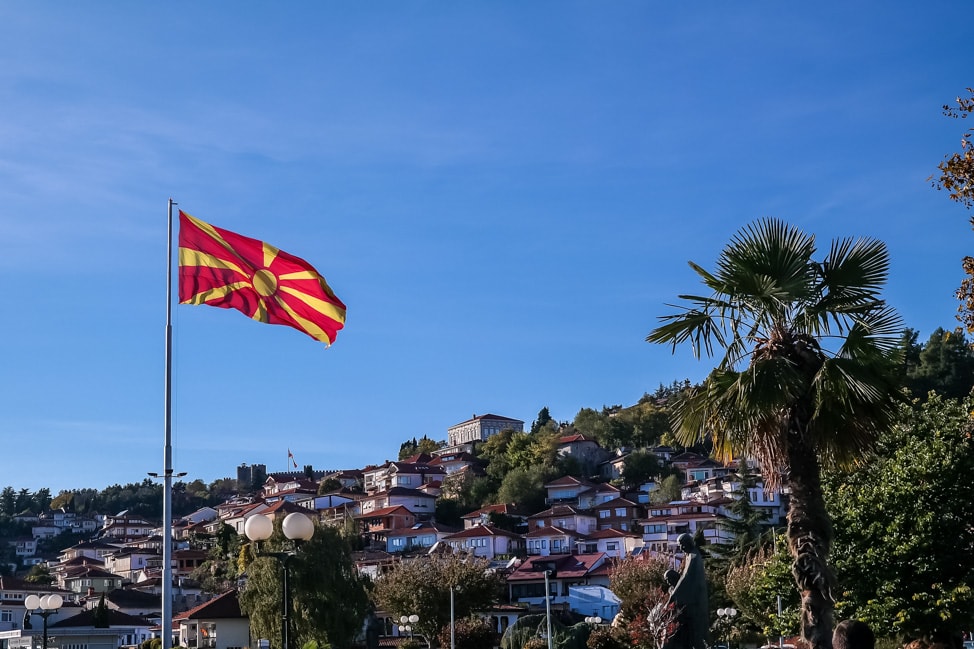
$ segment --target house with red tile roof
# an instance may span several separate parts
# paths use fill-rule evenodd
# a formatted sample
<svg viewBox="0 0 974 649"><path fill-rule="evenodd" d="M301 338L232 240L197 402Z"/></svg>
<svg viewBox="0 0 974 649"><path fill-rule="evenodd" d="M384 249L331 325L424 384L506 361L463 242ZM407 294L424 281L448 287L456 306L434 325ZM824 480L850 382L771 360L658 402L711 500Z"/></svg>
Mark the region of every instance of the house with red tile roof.
<svg viewBox="0 0 974 649"><path fill-rule="evenodd" d="M678 537L684 533L693 535L700 531L709 544L717 543L728 544L733 543L733 535L727 528L725 522L728 518L723 514L718 512L716 507L693 501L675 501L664 505L652 505L649 510L649 515L646 519L639 521L642 530L644 545L654 552L676 553L679 548Z"/></svg>
<svg viewBox="0 0 974 649"><path fill-rule="evenodd" d="M528 517L529 532L544 527L556 527L577 532L583 535L595 530L597 525L597 519L591 512L583 511L574 506L560 504Z"/></svg>
<svg viewBox="0 0 974 649"><path fill-rule="evenodd" d="M603 553L612 558L621 559L631 553L634 549L643 545L642 535L632 532L625 532L614 529L606 529L594 532L576 542L576 554Z"/></svg>
<svg viewBox="0 0 974 649"><path fill-rule="evenodd" d="M507 558L524 554L524 539L519 535L488 524L469 528L447 536L443 539L455 550L462 551L491 560L499 558Z"/></svg>
<svg viewBox="0 0 974 649"><path fill-rule="evenodd" d="M492 523L495 517L504 517L526 523L527 517L512 503L502 504L488 505L480 509L461 516L465 529Z"/></svg>
<svg viewBox="0 0 974 649"><path fill-rule="evenodd" d="M58 646L67 647L116 647L137 645L151 637L152 622L145 618L129 615L116 610L108 609L108 628L96 626L96 609L89 609L48 625L50 636L56 637ZM40 635L37 630L41 625L35 623L32 633Z"/></svg>
<svg viewBox="0 0 974 649"><path fill-rule="evenodd" d="M385 535L386 545L386 551L391 553L430 549L437 542L445 539L460 530L433 522L419 522L409 527L389 530Z"/></svg>
<svg viewBox="0 0 974 649"><path fill-rule="evenodd" d="M202 649L228 649L250 646L249 620L241 611L235 590L231 590L177 616L173 620L174 626L178 625L179 646Z"/></svg>
<svg viewBox="0 0 974 649"><path fill-rule="evenodd" d="M574 530L568 530L555 526L544 526L532 530L524 535L527 546L527 555L536 555L547 556L555 554L570 554L575 551L576 543L587 536Z"/></svg>
<svg viewBox="0 0 974 649"><path fill-rule="evenodd" d="M594 485L588 482L572 476L564 476L543 485L547 492L546 502L549 504L578 504L580 495L593 489Z"/></svg>
<svg viewBox="0 0 974 649"><path fill-rule="evenodd" d="M387 490L374 493L365 497L359 501L359 508L363 516L376 510L398 505L404 506L421 518L431 517L435 510L436 497L420 490L401 487L394 487Z"/></svg>
<svg viewBox="0 0 974 649"><path fill-rule="evenodd" d="M585 475L591 474L595 469L610 453L602 448L600 444L593 439L581 434L575 434L560 437L557 444L557 454L563 458L569 457L578 462Z"/></svg>
<svg viewBox="0 0 974 649"><path fill-rule="evenodd" d="M591 489L581 492L578 497L578 505L580 509L591 509L602 503L618 498L622 495L620 490L611 484L607 483L593 484Z"/></svg>
<svg viewBox="0 0 974 649"><path fill-rule="evenodd" d="M512 602L519 602L537 606L544 605L546 593L545 588L545 572L548 572L548 590L552 603L568 603L569 587L581 585L609 586L609 572L608 557L604 554L538 556L529 557L507 577L509 596Z"/></svg>
<svg viewBox="0 0 974 649"><path fill-rule="evenodd" d="M388 507L377 509L357 515L353 518L359 521L363 533L372 544L378 544L384 547L388 533L405 528L409 528L416 524L417 520L415 515L407 508L401 505L395 505Z"/></svg>
<svg viewBox="0 0 974 649"><path fill-rule="evenodd" d="M645 508L641 505L624 498L617 498L599 504L592 508L592 513L597 517L597 526L599 530L615 529L626 532L637 528L639 520L646 516Z"/></svg>

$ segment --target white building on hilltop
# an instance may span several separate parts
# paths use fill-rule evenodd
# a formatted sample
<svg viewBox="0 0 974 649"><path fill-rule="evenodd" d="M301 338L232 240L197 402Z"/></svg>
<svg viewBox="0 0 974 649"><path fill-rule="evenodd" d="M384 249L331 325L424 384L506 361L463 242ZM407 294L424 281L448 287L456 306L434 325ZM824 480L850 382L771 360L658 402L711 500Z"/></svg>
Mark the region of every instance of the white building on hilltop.
<svg viewBox="0 0 974 649"><path fill-rule="evenodd" d="M475 415L470 419L448 428L448 442L451 447L471 442L481 442L505 429L511 429L523 433L524 421L492 414L479 415Z"/></svg>

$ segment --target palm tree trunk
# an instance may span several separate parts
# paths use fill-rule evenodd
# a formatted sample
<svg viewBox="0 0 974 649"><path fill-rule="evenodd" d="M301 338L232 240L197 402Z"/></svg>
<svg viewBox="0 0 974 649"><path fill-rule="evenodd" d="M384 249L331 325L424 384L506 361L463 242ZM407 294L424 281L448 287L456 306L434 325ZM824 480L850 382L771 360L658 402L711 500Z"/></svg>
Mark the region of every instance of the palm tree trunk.
<svg viewBox="0 0 974 649"><path fill-rule="evenodd" d="M803 439L801 433L792 431L788 434L790 471L787 481L791 491L787 520L789 548L794 561L792 570L801 598L801 636L815 649L832 649L833 605L832 586L836 582L827 562L832 538L831 522L826 511L821 483L820 466L816 453Z"/></svg>

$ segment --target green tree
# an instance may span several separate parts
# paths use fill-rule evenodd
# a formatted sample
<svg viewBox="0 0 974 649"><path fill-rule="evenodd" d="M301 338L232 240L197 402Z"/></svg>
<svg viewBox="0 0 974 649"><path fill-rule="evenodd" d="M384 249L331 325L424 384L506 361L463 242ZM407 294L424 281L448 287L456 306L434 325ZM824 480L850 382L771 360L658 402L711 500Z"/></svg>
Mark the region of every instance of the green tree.
<svg viewBox="0 0 974 649"><path fill-rule="evenodd" d="M941 174L935 178L931 176L935 189L947 191L950 199L961 204L968 209L974 206L974 146L972 146L972 136L974 129L967 128L960 138L960 151L945 156L944 160L937 166ZM955 294L961 303L958 308L958 318L968 333L974 333L974 258L967 256L962 260L962 268L967 276ZM966 119L974 110L974 88L967 88L968 97L956 97L956 106L943 105L943 114L952 119ZM974 216L970 221L974 228Z"/></svg>
<svg viewBox="0 0 974 649"><path fill-rule="evenodd" d="M17 492L15 507L15 513L20 513L31 508L32 502L33 500L32 495L28 489L24 488Z"/></svg>
<svg viewBox="0 0 974 649"><path fill-rule="evenodd" d="M834 559L841 586L836 607L842 616L865 620L880 635L946 641L969 629L974 615L974 527L974 499L969 481L974 469L974 416L974 399L950 400L936 396L916 407L902 406L897 424L880 439L876 452L867 463L849 472L835 474L826 481L828 505L836 527Z"/></svg>
<svg viewBox="0 0 974 649"><path fill-rule="evenodd" d="M920 348L913 366L907 366L904 383L917 398L925 399L929 391L934 391L943 396L953 398L963 397L969 394L974 383L974 351L961 328L949 332L939 327L931 335L926 344Z"/></svg>
<svg viewBox="0 0 974 649"><path fill-rule="evenodd" d="M17 494L12 486L5 486L0 493L0 515L7 517L11 517L18 513L16 509L17 499Z"/></svg>
<svg viewBox="0 0 974 649"><path fill-rule="evenodd" d="M368 610L367 581L356 572L349 547L337 529L327 526L316 526L315 533L290 559L293 628L298 646L314 641L320 646L330 645L337 649L348 649L361 627ZM252 630L259 637L271 638L272 646L280 647L280 608L282 586L280 561L261 555L246 565L248 580L239 597L242 610L249 615ZM275 523L275 533L270 540L262 543L261 551L284 552L289 544L281 532L280 523Z"/></svg>
<svg viewBox="0 0 974 649"><path fill-rule="evenodd" d="M35 584L50 585L54 580L54 579L46 565L42 564L36 564L29 570L25 580L26 582Z"/></svg>
<svg viewBox="0 0 974 649"><path fill-rule="evenodd" d="M544 485L555 477L555 472L552 468L539 465L514 468L505 476L498 490L497 497L500 503L515 503L520 510L531 513L536 513L544 509L547 495Z"/></svg>
<svg viewBox="0 0 974 649"><path fill-rule="evenodd" d="M629 487L638 487L653 478L660 476L661 472L661 467L657 457L653 453L642 451L634 451L626 457L621 476L624 484Z"/></svg>
<svg viewBox="0 0 974 649"><path fill-rule="evenodd" d="M232 527L224 523L220 527L215 536L215 542L208 552L207 557L192 573L192 578L197 581L206 592L215 593L221 593L235 587L239 576L239 571L237 559L239 555L241 546L241 538Z"/></svg>
<svg viewBox="0 0 974 649"><path fill-rule="evenodd" d="M664 504L676 500L680 500L682 496L682 490L683 482L677 475L669 475L660 482L658 488L650 492L649 496L651 504Z"/></svg>
<svg viewBox="0 0 974 649"><path fill-rule="evenodd" d="M415 628L427 638L434 639L449 622L450 602L450 589L455 587L454 598L454 609L456 618L464 618L476 611L490 607L498 601L504 583L501 577L489 569L489 563L486 559L452 554L435 554L418 560L404 561L375 581L373 595L378 607L388 612L396 619L403 615L416 615L420 618Z"/></svg>
<svg viewBox="0 0 974 649"><path fill-rule="evenodd" d="M92 625L93 624L94 628L109 628L109 613L105 598L105 594L103 591L94 612Z"/></svg>
<svg viewBox="0 0 974 649"><path fill-rule="evenodd" d="M750 551L758 545L763 534L768 513L762 509L754 507L750 497L750 490L756 487L758 483L757 476L751 472L746 462L742 462L740 474L740 482L734 495L736 500L728 507L729 516L723 524L734 540L733 544L728 548L714 546L714 550L722 559L730 564L740 563Z"/></svg>
<svg viewBox="0 0 974 649"><path fill-rule="evenodd" d="M319 484L317 494L320 495L331 493L341 490L342 484L340 480L335 477L330 477L322 480Z"/></svg>
<svg viewBox="0 0 974 649"><path fill-rule="evenodd" d="M724 584L726 592L740 613L742 620L757 626L765 637L786 636L792 635L798 630L801 608L798 592L794 589L794 579L791 573L791 559L784 537L778 535L776 543L756 546L743 560L728 571ZM777 605L780 597L781 603L781 613L779 616Z"/></svg>
<svg viewBox="0 0 974 649"><path fill-rule="evenodd" d="M665 322L647 337L651 343L690 344L695 354L721 352L719 363L700 386L678 396L672 414L676 434L685 444L711 436L718 459L727 460L735 454L756 457L769 488L784 482L790 489L788 538L796 583L803 599L801 635L815 649L831 648L834 577L828 563L832 532L821 487L821 462L848 464L860 457L893 419L900 396L896 374L896 345L902 328L899 319L879 295L888 275L889 257L884 243L870 239L836 240L822 261L815 260L815 238L778 220L764 219L742 229L720 254L713 274L690 262L712 295L683 297L689 304L679 313L661 318Z"/></svg>
<svg viewBox="0 0 974 649"><path fill-rule="evenodd" d="M491 649L497 644L497 634L484 618L477 616L464 617L466 618L455 619L453 639L456 646L465 649ZM450 647L451 637L449 623L442 629L438 639L440 646L445 647Z"/></svg>
<svg viewBox="0 0 974 649"><path fill-rule="evenodd" d="M636 618L642 611L646 593L655 590L666 590L668 585L663 574L670 568L669 560L661 555L654 555L647 558L641 558L627 557L615 563L610 578L610 589L621 601L620 612L625 619L631 620Z"/></svg>
<svg viewBox="0 0 974 649"><path fill-rule="evenodd" d="M553 421L547 406L544 406L539 412L537 417L531 425L529 430L532 435L538 432L546 426Z"/></svg>
<svg viewBox="0 0 974 649"><path fill-rule="evenodd" d="M44 487L37 490L33 495L33 500L31 508L33 512L40 513L47 511L52 501L51 493L49 488Z"/></svg>

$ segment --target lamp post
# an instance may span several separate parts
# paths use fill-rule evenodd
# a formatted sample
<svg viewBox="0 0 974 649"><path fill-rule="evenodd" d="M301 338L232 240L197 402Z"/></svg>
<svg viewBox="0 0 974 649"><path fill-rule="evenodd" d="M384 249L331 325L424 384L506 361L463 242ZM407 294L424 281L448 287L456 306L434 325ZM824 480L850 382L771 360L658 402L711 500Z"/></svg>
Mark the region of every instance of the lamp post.
<svg viewBox="0 0 974 649"><path fill-rule="evenodd" d="M29 628L29 621L31 614L36 614L41 616L43 620L43 640L42 649L47 649L48 639L48 618L55 613L63 605L63 598L57 594L52 594L39 597L36 595L30 595L25 598L24 604L27 611L25 615L24 624L25 628Z"/></svg>
<svg viewBox="0 0 974 649"><path fill-rule="evenodd" d="M599 616L591 616L584 619L585 623L595 626L601 625L603 623L603 619Z"/></svg>
<svg viewBox="0 0 974 649"><path fill-rule="evenodd" d="M294 543L294 549L280 552L258 552L258 556L272 556L282 564L282 606L281 610L282 636L282 649L293 649L291 642L291 603L290 562L295 555L301 542L310 540L314 533L314 523L305 515L297 512L293 512L285 517L282 524L282 529L285 537ZM257 544L271 537L273 530L273 521L270 517L259 514L255 514L247 519L244 528L246 537Z"/></svg>
<svg viewBox="0 0 974 649"><path fill-rule="evenodd" d="M400 633L407 633L410 639L413 639L413 633L415 626L419 620L419 616L415 614L410 615L404 615L400 617L400 622L399 629Z"/></svg>
<svg viewBox="0 0 974 649"><path fill-rule="evenodd" d="M730 635L730 626L734 617L738 614L737 610L731 607L720 608L716 611L720 625L721 630L726 632L727 638L727 647L729 649L730 645L729 639Z"/></svg>
<svg viewBox="0 0 974 649"><path fill-rule="evenodd" d="M553 644L551 624L551 608L549 580L552 570L544 570L545 586L546 618L547 632L547 641L548 649L553 649Z"/></svg>
<svg viewBox="0 0 974 649"><path fill-rule="evenodd" d="M455 591L457 587L451 584L450 589L450 649L455 649Z"/></svg>

